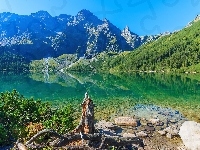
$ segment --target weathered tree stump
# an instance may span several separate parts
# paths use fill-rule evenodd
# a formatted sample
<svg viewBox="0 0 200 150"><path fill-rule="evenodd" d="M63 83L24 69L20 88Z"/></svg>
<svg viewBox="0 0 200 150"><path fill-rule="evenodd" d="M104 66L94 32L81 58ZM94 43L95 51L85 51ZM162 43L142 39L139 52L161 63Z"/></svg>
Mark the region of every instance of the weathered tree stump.
<svg viewBox="0 0 200 150"><path fill-rule="evenodd" d="M79 125L75 128L73 132L76 133L81 133L79 132L86 134L93 134L95 129L94 126L94 106L93 102L89 97L86 91L85 96L85 97L81 105L82 107L82 112L81 119Z"/></svg>

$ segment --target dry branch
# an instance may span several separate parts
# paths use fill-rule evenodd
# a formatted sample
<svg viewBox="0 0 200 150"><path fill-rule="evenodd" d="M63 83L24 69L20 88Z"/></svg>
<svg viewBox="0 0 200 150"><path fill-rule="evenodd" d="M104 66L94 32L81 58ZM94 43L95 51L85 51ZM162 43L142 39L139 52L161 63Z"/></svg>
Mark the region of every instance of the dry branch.
<svg viewBox="0 0 200 150"><path fill-rule="evenodd" d="M39 132L35 135L28 141L27 141L25 145L26 145L30 144L34 141L39 137L47 133L49 133L54 137L63 138L63 136L54 131L50 129L45 129Z"/></svg>

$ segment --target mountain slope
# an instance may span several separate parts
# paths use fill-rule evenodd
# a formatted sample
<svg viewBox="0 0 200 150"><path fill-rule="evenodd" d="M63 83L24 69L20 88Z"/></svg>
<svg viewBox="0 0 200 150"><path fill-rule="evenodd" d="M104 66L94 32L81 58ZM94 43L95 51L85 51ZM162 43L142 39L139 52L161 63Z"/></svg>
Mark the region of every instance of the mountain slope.
<svg viewBox="0 0 200 150"><path fill-rule="evenodd" d="M103 51L111 51L120 52L126 50L132 50L138 47L144 43L156 39L160 36L147 36L141 37L136 34L132 33L127 27L122 31L115 26L107 20L100 20L88 10L81 10L76 16L72 16L63 14L58 16L52 17L49 13L45 11L41 11L34 13L30 15L19 15L11 13L0 13L0 47L4 47L9 51L15 54L21 55L26 58L30 60L36 60L49 57L57 57L63 54L77 54L78 57L91 58L97 54Z"/></svg>
<svg viewBox="0 0 200 150"><path fill-rule="evenodd" d="M124 52L112 59L108 60L103 64L110 68L111 71L147 71L151 70L162 71L178 70L183 72L190 68L194 68L193 71L200 71L195 69L199 68L200 58L200 21L197 19L195 19L192 25L179 31L169 35L163 37L157 40L147 44L143 45L134 51L130 52Z"/></svg>
<svg viewBox="0 0 200 150"><path fill-rule="evenodd" d="M91 60L80 61L76 63L68 68L70 70L77 70L81 71L81 70L85 71L89 70L102 71L118 72L137 71L157 71L166 72L170 71L187 72L200 72L200 16L198 16L191 22L190 22L188 26L181 30L172 34L166 35L156 40L143 45L133 51L123 52L118 55L114 55L111 53L103 53Z"/></svg>

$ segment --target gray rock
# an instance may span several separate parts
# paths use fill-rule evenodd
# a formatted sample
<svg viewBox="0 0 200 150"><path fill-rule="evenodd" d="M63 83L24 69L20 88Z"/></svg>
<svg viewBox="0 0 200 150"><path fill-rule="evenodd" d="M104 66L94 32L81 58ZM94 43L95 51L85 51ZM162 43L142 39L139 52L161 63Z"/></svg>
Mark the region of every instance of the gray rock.
<svg viewBox="0 0 200 150"><path fill-rule="evenodd" d="M159 134L163 136L166 135L166 131L162 130L157 132L159 133Z"/></svg>
<svg viewBox="0 0 200 150"><path fill-rule="evenodd" d="M148 125L144 128L148 131L155 131L155 128L152 126L148 126Z"/></svg>
<svg viewBox="0 0 200 150"><path fill-rule="evenodd" d="M185 121L180 128L179 134L183 142L186 147L187 148L191 150L199 150L200 148L200 124L196 122L192 121Z"/></svg>
<svg viewBox="0 0 200 150"><path fill-rule="evenodd" d="M173 135L172 137L172 134L168 133L167 132L166 137L172 139Z"/></svg>
<svg viewBox="0 0 200 150"><path fill-rule="evenodd" d="M141 131L135 134L137 135L135 136L140 137L147 137L148 136L147 133L143 132L145 131Z"/></svg>
<svg viewBox="0 0 200 150"><path fill-rule="evenodd" d="M95 128L100 129L108 129L115 130L119 128L119 127L111 122L107 122L104 120L103 120L99 121L99 122L95 124Z"/></svg>
<svg viewBox="0 0 200 150"><path fill-rule="evenodd" d="M145 118L143 118L140 120L140 124L143 125L147 125L147 121L148 122Z"/></svg>
<svg viewBox="0 0 200 150"><path fill-rule="evenodd" d="M134 127L138 126L139 122L140 121L131 117L119 117L114 119L115 123L115 124L125 126L134 126Z"/></svg>
<svg viewBox="0 0 200 150"><path fill-rule="evenodd" d="M178 132L179 132L176 125L172 125L174 126L170 126L163 130L166 132L172 135L173 136L178 136Z"/></svg>
<svg viewBox="0 0 200 150"><path fill-rule="evenodd" d="M168 120L172 123L176 123L178 121L176 119L175 119Z"/></svg>
<svg viewBox="0 0 200 150"><path fill-rule="evenodd" d="M123 133L123 135L121 136L126 137L136 137L136 135L135 134L127 133Z"/></svg>
<svg viewBox="0 0 200 150"><path fill-rule="evenodd" d="M160 121L155 124L157 126L163 126L164 124L164 122Z"/></svg>
<svg viewBox="0 0 200 150"><path fill-rule="evenodd" d="M155 130L159 131L165 129L161 126L157 126L156 125Z"/></svg>
<svg viewBox="0 0 200 150"><path fill-rule="evenodd" d="M160 122L160 120L158 119L150 119L149 122L153 123L151 124L156 124Z"/></svg>
<svg viewBox="0 0 200 150"><path fill-rule="evenodd" d="M142 125L140 126L139 127L138 125L137 130L142 131L146 131L146 126Z"/></svg>

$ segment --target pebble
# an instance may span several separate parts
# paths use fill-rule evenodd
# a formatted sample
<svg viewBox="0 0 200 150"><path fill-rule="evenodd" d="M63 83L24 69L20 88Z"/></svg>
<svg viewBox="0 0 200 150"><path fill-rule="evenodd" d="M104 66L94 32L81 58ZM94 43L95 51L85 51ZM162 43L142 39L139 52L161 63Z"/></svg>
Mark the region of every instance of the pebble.
<svg viewBox="0 0 200 150"><path fill-rule="evenodd" d="M164 124L164 122L160 121L155 124L157 126L163 126Z"/></svg>
<svg viewBox="0 0 200 150"><path fill-rule="evenodd" d="M134 134L129 133L125 133L121 136L126 137L136 137L136 135Z"/></svg>
<svg viewBox="0 0 200 150"><path fill-rule="evenodd" d="M158 119L150 119L149 122L153 123L151 124L156 124L160 122L160 120Z"/></svg>
<svg viewBox="0 0 200 150"><path fill-rule="evenodd" d="M147 120L144 118L143 117L140 121L140 124L143 125L147 125Z"/></svg>
<svg viewBox="0 0 200 150"><path fill-rule="evenodd" d="M176 123L178 121L174 119L171 119L170 122L172 123Z"/></svg>
<svg viewBox="0 0 200 150"><path fill-rule="evenodd" d="M152 127L154 127L152 123L147 123L147 126Z"/></svg>
<svg viewBox="0 0 200 150"><path fill-rule="evenodd" d="M167 132L166 137L172 139L173 135L172 137L172 134L168 133Z"/></svg>
<svg viewBox="0 0 200 150"><path fill-rule="evenodd" d="M139 127L138 125L137 130L142 131L146 131L146 127L145 129L146 126L142 125L140 126Z"/></svg>
<svg viewBox="0 0 200 150"><path fill-rule="evenodd" d="M152 126L148 126L148 125L145 127L147 131L155 131L155 128Z"/></svg>
<svg viewBox="0 0 200 150"><path fill-rule="evenodd" d="M159 133L159 134L163 136L166 135L166 131L162 130L157 132Z"/></svg>
<svg viewBox="0 0 200 150"><path fill-rule="evenodd" d="M135 134L137 135L135 136L140 137L147 137L148 136L147 133L143 132L145 131L141 131Z"/></svg>
<svg viewBox="0 0 200 150"><path fill-rule="evenodd" d="M157 126L156 125L155 130L159 131L160 130L161 130L165 129L161 126Z"/></svg>

